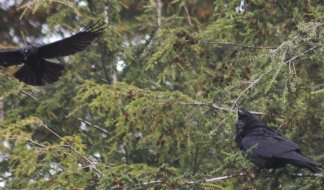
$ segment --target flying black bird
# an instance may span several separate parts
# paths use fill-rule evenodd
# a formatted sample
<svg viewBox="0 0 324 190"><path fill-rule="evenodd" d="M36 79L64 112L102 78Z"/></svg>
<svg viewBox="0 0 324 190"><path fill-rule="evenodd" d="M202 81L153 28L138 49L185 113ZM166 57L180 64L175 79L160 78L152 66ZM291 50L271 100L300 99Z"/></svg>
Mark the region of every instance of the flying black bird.
<svg viewBox="0 0 324 190"><path fill-rule="evenodd" d="M302 154L297 144L287 139L277 132L270 128L264 123L258 119L252 114L244 109L241 106L238 110L238 120L236 124L236 141L239 147L243 153L246 157L248 159L256 165L262 168L279 168L283 167L287 164L291 164L297 167L302 168L306 168L312 172L319 172L321 166L317 163L311 160Z"/></svg>
<svg viewBox="0 0 324 190"><path fill-rule="evenodd" d="M89 25L83 30L71 36L55 42L49 44L41 45L30 45L19 49L9 50L0 50L0 66L9 67L9 66L23 64L14 74L15 77L21 81L31 85L35 85L39 86L48 83L52 83L58 80L58 79L62 74L64 67L62 64L53 63L47 60L48 59L71 55L83 50L93 42L98 36L104 32L105 26L103 23L97 22L95 24Z"/></svg>

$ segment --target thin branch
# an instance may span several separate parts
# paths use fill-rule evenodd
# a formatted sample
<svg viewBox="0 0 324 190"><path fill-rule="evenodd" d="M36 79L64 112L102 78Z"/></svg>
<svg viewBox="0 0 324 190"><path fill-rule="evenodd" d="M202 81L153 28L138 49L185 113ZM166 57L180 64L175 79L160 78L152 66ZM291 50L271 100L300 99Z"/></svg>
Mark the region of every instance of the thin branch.
<svg viewBox="0 0 324 190"><path fill-rule="evenodd" d="M80 118L78 118L78 120L88 125L90 125L94 127L96 129L108 135L111 135L111 133L107 130L95 124L94 124L87 120Z"/></svg>
<svg viewBox="0 0 324 190"><path fill-rule="evenodd" d="M296 177L323 177L323 175L319 173L306 174L300 173L292 173L291 176Z"/></svg>
<svg viewBox="0 0 324 190"><path fill-rule="evenodd" d="M222 107L217 105L218 104L213 103L209 103L195 102L176 102L176 104L183 105L189 105L196 106L200 107L198 106L203 106L215 109L224 111L229 112L235 111L234 110L227 108Z"/></svg>
<svg viewBox="0 0 324 190"><path fill-rule="evenodd" d="M314 91L309 94L313 94L311 95L315 94L324 92L324 89L319 89L321 90Z"/></svg>
<svg viewBox="0 0 324 190"><path fill-rule="evenodd" d="M237 46L246 48L261 49L275 49L278 47L276 46L260 46L250 45L242 44L234 42L209 42L207 43L214 44L224 45Z"/></svg>
<svg viewBox="0 0 324 190"><path fill-rule="evenodd" d="M40 121L40 125L42 126L57 137L58 138L61 140L64 140L62 137L52 130L41 120Z"/></svg>
<svg viewBox="0 0 324 190"><path fill-rule="evenodd" d="M156 4L157 18L157 28L159 29L161 27L162 15L162 8L163 4L162 4L161 0L156 0Z"/></svg>
<svg viewBox="0 0 324 190"><path fill-rule="evenodd" d="M199 162L198 164L199 156L199 150L200 150L198 146L197 146L194 151L193 165L192 168L192 174L195 175L199 167Z"/></svg>
<svg viewBox="0 0 324 190"><path fill-rule="evenodd" d="M77 151L75 147L74 147L70 144L65 144L64 148L65 147L66 147L73 151L75 153L80 157L86 161L89 165L92 168L99 174L103 176L103 174L98 168L97 170L96 164L93 163L90 159L85 156L84 156L78 151ZM63 140L65 139L58 134L52 130L42 121L40 121L40 125L56 136L58 138L61 140Z"/></svg>
<svg viewBox="0 0 324 190"><path fill-rule="evenodd" d="M104 4L104 10L105 22L107 26L109 23L109 5L108 0L106 0Z"/></svg>
<svg viewBox="0 0 324 190"><path fill-rule="evenodd" d="M38 98L37 98L33 95L32 94L27 92L23 90L20 90L21 93L31 98L36 101L38 101Z"/></svg>
<svg viewBox="0 0 324 190"><path fill-rule="evenodd" d="M248 173L247 171L244 171L236 173L223 176L219 176L211 178L203 179L205 180L195 181L188 181L187 184L203 183L213 182L215 181L224 180L236 177L241 176L247 175Z"/></svg>
<svg viewBox="0 0 324 190"><path fill-rule="evenodd" d="M303 52L299 54L294 56L288 60L284 62L286 64L291 62L296 59L297 59L307 53L313 50L314 50L320 46L321 45L317 45L315 46L310 48Z"/></svg>
<svg viewBox="0 0 324 190"><path fill-rule="evenodd" d="M260 80L264 75L261 75L260 77L250 83L250 85L242 91L236 99L235 99L233 107L235 107L237 104L237 102L244 93L258 83Z"/></svg>
<svg viewBox="0 0 324 190"><path fill-rule="evenodd" d="M242 176L249 175L249 172L247 171L243 171L227 175L208 178L201 180L189 180L185 181L185 184L192 185L190 184L208 183L225 180L233 178ZM298 173L294 173L292 174L288 174L289 176L296 177L322 177L322 174L306 174ZM160 179L158 180L157 180L145 182L136 186L137 187L152 185L157 184L166 183L166 182ZM112 188L115 189L121 188L123 187L117 186L116 186ZM262 177L271 177L275 175L271 175L263 176L262 174ZM261 176L260 174L259 176Z"/></svg>
<svg viewBox="0 0 324 190"><path fill-rule="evenodd" d="M187 18L188 22L191 27L193 26L189 12L187 7L185 5L184 8Z"/></svg>
<svg viewBox="0 0 324 190"><path fill-rule="evenodd" d="M152 184L156 184L164 182L161 180L157 180L155 181L144 182L144 183L140 185L144 186Z"/></svg>
<svg viewBox="0 0 324 190"><path fill-rule="evenodd" d="M236 110L237 109L232 109L223 107L218 105L214 103L210 103L194 102L177 102L174 104L184 105L184 106L188 105L202 107L208 107L213 109L220 110L227 112L235 112ZM251 113L257 115L261 115L265 114L263 112L253 111L248 111Z"/></svg>
<svg viewBox="0 0 324 190"><path fill-rule="evenodd" d="M44 148L48 148L46 146L42 144L37 142L30 138L26 138L28 141L38 146Z"/></svg>

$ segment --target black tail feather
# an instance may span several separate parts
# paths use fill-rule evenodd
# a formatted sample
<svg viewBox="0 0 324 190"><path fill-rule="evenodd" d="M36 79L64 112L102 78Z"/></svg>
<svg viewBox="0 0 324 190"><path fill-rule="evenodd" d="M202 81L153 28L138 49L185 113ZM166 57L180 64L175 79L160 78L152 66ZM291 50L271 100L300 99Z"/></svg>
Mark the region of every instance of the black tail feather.
<svg viewBox="0 0 324 190"><path fill-rule="evenodd" d="M291 152L289 155L290 158L287 158L286 156L287 163L289 163L297 167L302 168L306 168L312 172L315 173L317 173L321 171L321 167L320 164L319 164L305 156L302 153L294 151L296 152Z"/></svg>
<svg viewBox="0 0 324 190"><path fill-rule="evenodd" d="M14 75L18 80L30 85L41 86L46 84L47 83L52 83L58 80L59 78L62 74L64 70L64 66L62 64L58 64L50 62L46 60L41 60L41 64L36 67L32 65L28 64L24 64L20 69L18 69Z"/></svg>
<svg viewBox="0 0 324 190"><path fill-rule="evenodd" d="M291 160L290 163L291 164L297 167L302 168L306 168L312 172L314 173L318 173L322 170L321 169L320 165L317 164L313 162L307 162L299 160Z"/></svg>

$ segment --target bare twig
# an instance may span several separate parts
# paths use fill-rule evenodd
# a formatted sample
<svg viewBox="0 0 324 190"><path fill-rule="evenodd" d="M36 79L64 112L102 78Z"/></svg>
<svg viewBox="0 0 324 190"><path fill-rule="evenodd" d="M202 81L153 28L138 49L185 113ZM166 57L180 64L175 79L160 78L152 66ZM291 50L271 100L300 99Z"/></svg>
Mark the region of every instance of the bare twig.
<svg viewBox="0 0 324 190"><path fill-rule="evenodd" d="M95 170L98 174L103 175L103 174L98 168L97 170L96 164L91 161L90 159L83 155L78 151L77 151L75 147L74 147L70 144L65 144L64 148L65 147L66 147L73 151L75 153L80 157L86 161L89 165L89 166ZM58 138L61 140L64 140L63 137L62 137L58 134L52 130L42 121L40 121L40 125L56 136Z"/></svg>
<svg viewBox="0 0 324 190"><path fill-rule="evenodd" d="M278 47L276 46L259 46L249 45L243 44L232 42L207 42L211 44L224 45L237 46L246 48L261 49L275 49Z"/></svg>
<svg viewBox="0 0 324 190"><path fill-rule="evenodd" d="M107 130L95 124L94 124L87 120L80 118L78 118L78 120L85 123L85 124L93 126L94 128L108 135L111 135L111 133Z"/></svg>

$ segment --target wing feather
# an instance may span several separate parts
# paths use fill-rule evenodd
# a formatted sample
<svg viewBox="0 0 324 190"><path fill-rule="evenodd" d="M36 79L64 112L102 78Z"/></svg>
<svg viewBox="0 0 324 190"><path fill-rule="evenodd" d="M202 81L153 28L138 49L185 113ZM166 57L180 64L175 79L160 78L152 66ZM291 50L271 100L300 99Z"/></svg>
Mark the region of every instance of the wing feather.
<svg viewBox="0 0 324 190"><path fill-rule="evenodd" d="M244 137L242 140L243 149L247 150L251 148L254 155L259 156L261 156L267 158L276 157L284 153L291 151L299 151L299 148L297 144L287 139L280 135L280 136L275 132L268 130L265 128L260 128L256 130L255 130Z"/></svg>
<svg viewBox="0 0 324 190"><path fill-rule="evenodd" d="M97 37L103 33L105 28L106 28L105 24L101 22L96 22L95 24L89 25L82 31L75 34L71 36L55 42L49 44L38 46L38 50L39 56L43 57L44 58L52 58L66 56L71 55L83 50L92 43L92 41L96 39Z"/></svg>
<svg viewBox="0 0 324 190"><path fill-rule="evenodd" d="M0 50L0 66L8 67L9 66L14 65L21 64L24 58L22 53L21 53L20 49L16 49L14 50Z"/></svg>

